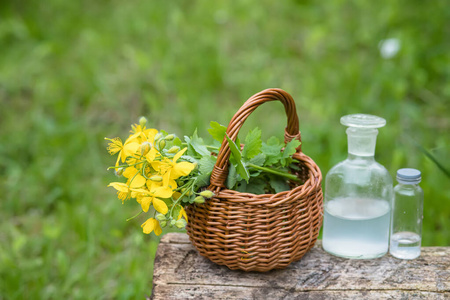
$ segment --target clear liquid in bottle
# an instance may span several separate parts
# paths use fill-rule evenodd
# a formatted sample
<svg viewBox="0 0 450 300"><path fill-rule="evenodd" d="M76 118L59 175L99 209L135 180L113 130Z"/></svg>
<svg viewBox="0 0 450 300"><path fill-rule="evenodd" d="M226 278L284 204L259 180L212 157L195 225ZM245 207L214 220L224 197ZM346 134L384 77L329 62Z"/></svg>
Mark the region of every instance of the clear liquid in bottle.
<svg viewBox="0 0 450 300"><path fill-rule="evenodd" d="M409 232L399 232L391 235L390 248L390 254L396 258L405 259L412 259L416 258L420 256L421 250L421 237L417 233Z"/></svg>
<svg viewBox="0 0 450 300"><path fill-rule="evenodd" d="M325 222L323 234L323 247L330 253L341 257L365 259L366 258L374 258L383 256L388 250L388 242L390 211L390 207L387 201L376 199L346 198L338 198L328 202L325 208Z"/></svg>

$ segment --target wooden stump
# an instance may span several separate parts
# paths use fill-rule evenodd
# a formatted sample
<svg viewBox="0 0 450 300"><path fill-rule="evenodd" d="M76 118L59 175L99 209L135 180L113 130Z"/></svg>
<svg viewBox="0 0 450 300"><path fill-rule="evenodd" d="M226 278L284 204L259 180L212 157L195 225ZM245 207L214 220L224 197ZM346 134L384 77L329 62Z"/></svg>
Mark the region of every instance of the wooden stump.
<svg viewBox="0 0 450 300"><path fill-rule="evenodd" d="M156 254L154 270L152 299L346 299L450 299L450 247L424 247L419 258L411 261L397 259L387 255L382 258L370 260L350 260L332 256L323 251L320 242L298 262L294 262L285 270L274 270L264 273L233 271L226 267L217 265L200 256L190 243L187 235L178 233L169 233L162 238Z"/></svg>

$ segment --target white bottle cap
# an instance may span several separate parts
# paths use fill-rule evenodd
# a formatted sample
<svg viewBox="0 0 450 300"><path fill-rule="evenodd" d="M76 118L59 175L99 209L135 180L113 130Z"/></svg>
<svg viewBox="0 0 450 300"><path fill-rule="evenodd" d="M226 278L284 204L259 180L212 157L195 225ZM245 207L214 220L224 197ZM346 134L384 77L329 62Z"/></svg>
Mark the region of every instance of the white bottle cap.
<svg viewBox="0 0 450 300"><path fill-rule="evenodd" d="M399 169L397 172L397 176L396 178L399 183L406 184L417 184L421 182L421 172L418 170L410 168L402 168L404 169Z"/></svg>

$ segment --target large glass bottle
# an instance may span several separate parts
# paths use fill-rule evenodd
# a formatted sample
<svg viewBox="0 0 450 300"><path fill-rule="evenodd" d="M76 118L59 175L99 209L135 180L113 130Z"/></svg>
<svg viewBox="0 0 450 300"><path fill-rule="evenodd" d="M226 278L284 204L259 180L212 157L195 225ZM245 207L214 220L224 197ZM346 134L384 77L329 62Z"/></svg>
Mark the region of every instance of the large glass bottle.
<svg viewBox="0 0 450 300"><path fill-rule="evenodd" d="M384 119L376 116L361 114L343 116L340 123L348 127L347 132L348 138L348 158L334 166L326 175L325 190L323 237L323 246L324 250L334 255L348 258L367 259L380 257L387 253L389 244L390 210L393 191L393 181L387 170L374 159L376 140L378 132L377 128L383 127L387 123Z"/></svg>

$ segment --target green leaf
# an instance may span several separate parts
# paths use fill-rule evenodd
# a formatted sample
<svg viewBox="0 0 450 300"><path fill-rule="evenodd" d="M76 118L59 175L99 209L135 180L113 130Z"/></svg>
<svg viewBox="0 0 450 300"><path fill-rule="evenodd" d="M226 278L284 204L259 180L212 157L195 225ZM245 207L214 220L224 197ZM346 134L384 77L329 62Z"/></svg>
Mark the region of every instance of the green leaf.
<svg viewBox="0 0 450 300"><path fill-rule="evenodd" d="M283 152L283 158L286 158L292 156L295 152L296 154L296 148L300 146L301 144L300 140L294 139L287 144Z"/></svg>
<svg viewBox="0 0 450 300"><path fill-rule="evenodd" d="M266 157L262 152L251 159L250 160L247 164L247 166L252 165L252 164L258 166L263 166L265 162L266 158ZM251 178L252 177L258 177L261 173L262 171L258 169L253 168L249 168Z"/></svg>
<svg viewBox="0 0 450 300"><path fill-rule="evenodd" d="M236 168L234 164L231 164L229 168L229 171L227 179L226 185L228 189L234 189L235 186L237 181L238 176Z"/></svg>
<svg viewBox="0 0 450 300"><path fill-rule="evenodd" d="M262 144L261 137L261 130L257 127L250 131L249 131L245 139L245 144L242 155L247 160L248 160L254 157L260 153Z"/></svg>
<svg viewBox="0 0 450 300"><path fill-rule="evenodd" d="M259 166L263 166L266 159L266 155L262 153L261 153L250 159L249 163Z"/></svg>
<svg viewBox="0 0 450 300"><path fill-rule="evenodd" d="M270 166L275 164L279 162L282 157L282 153L281 150L284 146L277 138L273 136L266 142L268 143L262 143L262 153L266 155L266 162L263 164L266 166Z"/></svg>
<svg viewBox="0 0 450 300"><path fill-rule="evenodd" d="M226 136L227 140L229 144L229 146L231 153L234 157L237 160L235 161L240 161L242 159L242 155L238 147L235 142L231 140L228 136L227 134Z"/></svg>
<svg viewBox="0 0 450 300"><path fill-rule="evenodd" d="M185 155L193 157L199 157L198 153L195 150L192 146L191 143L191 139L187 136L184 137L188 149L185 153Z"/></svg>
<svg viewBox="0 0 450 300"><path fill-rule="evenodd" d="M247 182L244 180L242 180L237 182L235 190L239 192L241 192L245 193L246 191L247 186Z"/></svg>
<svg viewBox="0 0 450 300"><path fill-rule="evenodd" d="M277 193L290 190L290 187L286 180L284 178L277 176L269 176L270 180L269 182L271 186L275 191Z"/></svg>
<svg viewBox="0 0 450 300"><path fill-rule="evenodd" d="M169 206L173 204L173 202L172 198L159 198L163 201L164 201L167 206Z"/></svg>
<svg viewBox="0 0 450 300"><path fill-rule="evenodd" d="M267 143L262 143L262 152L269 158L273 158L280 157L281 159L281 150L284 146L279 140L279 139L273 136L272 137L268 139Z"/></svg>
<svg viewBox="0 0 450 300"><path fill-rule="evenodd" d="M188 150L193 151L195 153L187 153L193 156L199 157L204 156L209 156L210 152L207 148L203 141L203 139L199 138L197 134L197 130L195 130L193 136L190 138L186 136L185 135L185 140L188 145Z"/></svg>
<svg viewBox="0 0 450 300"><path fill-rule="evenodd" d="M280 161L282 166L286 166L290 164L292 161L292 157L291 157L296 151L296 149L299 145L300 147L301 142L296 139L292 140L286 145L286 146L283 152L281 161Z"/></svg>
<svg viewBox="0 0 450 300"><path fill-rule="evenodd" d="M207 156L203 156L199 161L199 167L200 173L205 174L211 174L212 171L215 164L217 160L217 158L213 156L209 156L209 155Z"/></svg>
<svg viewBox="0 0 450 300"><path fill-rule="evenodd" d="M210 181L211 173L205 173L197 175L197 179L195 184L194 191L196 191L197 192L199 188L203 187L208 186L210 185Z"/></svg>
<svg viewBox="0 0 450 300"><path fill-rule="evenodd" d="M297 160L295 159L294 158L289 166L289 168L295 171L301 172L302 170L300 166L299 167L300 162Z"/></svg>
<svg viewBox="0 0 450 300"><path fill-rule="evenodd" d="M182 148L182 141L177 137L175 137L172 143L174 145L172 146L177 146L181 148Z"/></svg>
<svg viewBox="0 0 450 300"><path fill-rule="evenodd" d="M173 208L172 215L172 217L176 220L180 212L182 207L178 204Z"/></svg>
<svg viewBox="0 0 450 300"><path fill-rule="evenodd" d="M224 137L226 133L226 127L218 123L218 122L213 121L209 123L211 127L208 131L212 137L216 140L220 142L222 142Z"/></svg>
<svg viewBox="0 0 450 300"><path fill-rule="evenodd" d="M283 145L277 137L274 136L270 137L267 141L267 145L272 146L280 146L282 147Z"/></svg>
<svg viewBox="0 0 450 300"><path fill-rule="evenodd" d="M250 176L249 172L244 163L242 159L242 155L239 149L235 143L226 135L227 140L229 144L230 149L236 163L236 167L237 173L242 176L241 177L247 181L249 180Z"/></svg>
<svg viewBox="0 0 450 300"><path fill-rule="evenodd" d="M267 193L265 191L266 182L264 180L260 179L252 179L249 184L248 183L246 187L246 191L247 193L258 194L263 194Z"/></svg>
<svg viewBox="0 0 450 300"><path fill-rule="evenodd" d="M180 158L181 160L193 163L198 163L198 160L191 156L187 155L182 155Z"/></svg>

